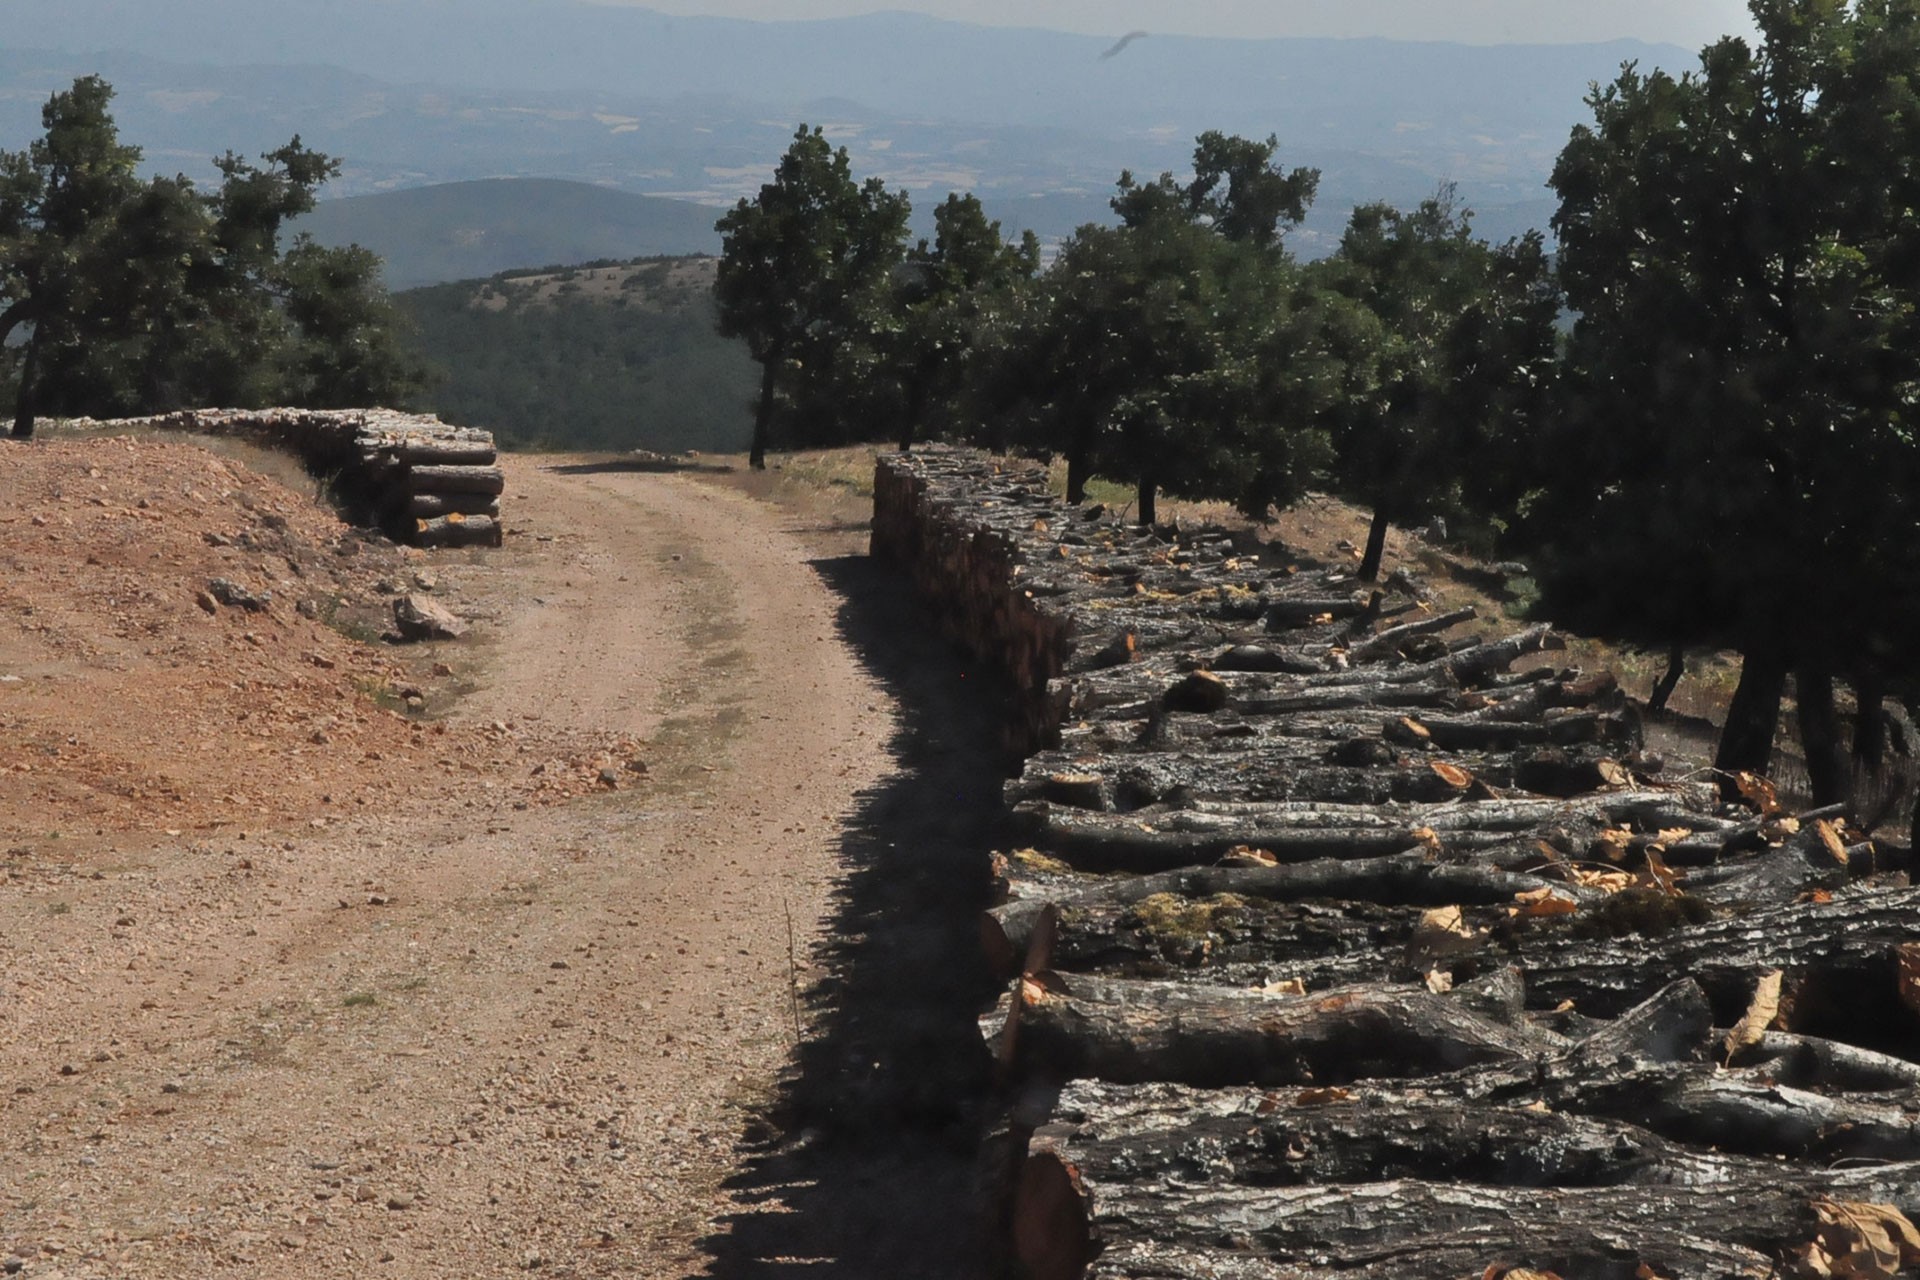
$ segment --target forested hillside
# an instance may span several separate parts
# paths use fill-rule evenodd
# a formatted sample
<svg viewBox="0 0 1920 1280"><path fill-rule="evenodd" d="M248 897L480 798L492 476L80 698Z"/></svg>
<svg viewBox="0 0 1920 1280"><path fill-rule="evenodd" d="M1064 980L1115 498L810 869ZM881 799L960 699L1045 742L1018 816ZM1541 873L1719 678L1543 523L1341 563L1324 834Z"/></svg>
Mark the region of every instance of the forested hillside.
<svg viewBox="0 0 1920 1280"><path fill-rule="evenodd" d="M408 291L395 298L414 325L420 352L440 375L423 397L430 409L448 420L489 428L508 443L524 447L726 451L743 447L750 429L749 408L757 377L744 345L717 336L712 297L714 258L651 258L557 270L523 271Z"/></svg>
<svg viewBox="0 0 1920 1280"><path fill-rule="evenodd" d="M636 195L587 183L539 179L492 179L429 186L321 202L291 227L328 246L361 245L382 257L387 286L396 290L480 277L545 263L569 264L615 258L709 253L718 249L714 210L688 202Z"/></svg>

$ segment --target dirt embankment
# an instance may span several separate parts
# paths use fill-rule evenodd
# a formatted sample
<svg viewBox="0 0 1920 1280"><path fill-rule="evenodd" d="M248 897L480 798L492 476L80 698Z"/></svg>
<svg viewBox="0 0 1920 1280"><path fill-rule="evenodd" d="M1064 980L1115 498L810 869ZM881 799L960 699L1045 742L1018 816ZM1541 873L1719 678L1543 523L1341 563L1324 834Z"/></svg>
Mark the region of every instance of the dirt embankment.
<svg viewBox="0 0 1920 1280"><path fill-rule="evenodd" d="M756 1214L729 1198L751 1113L772 1100L799 1027L815 1076L844 1071L821 1054L888 1043L886 1031L826 1042L838 1006L807 1000L823 920L848 913L849 840L890 848L871 820L875 796L903 803L899 716L888 674L856 653L845 602L824 579L861 534L681 477L511 459L505 550L422 554L360 537L300 490L192 442L87 437L7 449L0 477L0 1150L0 1261L28 1276L686 1275L791 1254L785 1231L728 1228L778 1212L780 1192ZM469 640L395 649L377 641L396 593L428 593L476 623ZM807 1247L857 1270L830 1232Z"/></svg>

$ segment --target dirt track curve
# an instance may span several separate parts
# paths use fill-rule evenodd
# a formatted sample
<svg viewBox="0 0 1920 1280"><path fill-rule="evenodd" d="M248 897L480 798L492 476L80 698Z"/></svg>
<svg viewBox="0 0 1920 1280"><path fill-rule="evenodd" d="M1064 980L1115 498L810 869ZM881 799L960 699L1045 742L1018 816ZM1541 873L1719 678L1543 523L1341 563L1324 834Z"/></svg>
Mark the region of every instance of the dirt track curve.
<svg viewBox="0 0 1920 1280"><path fill-rule="evenodd" d="M967 716L984 712L903 657L859 646L905 618L894 588L850 552L856 531L797 527L794 515L710 482L606 467L509 460L509 548L435 561L481 627L456 653L480 672L450 717L467 725L589 730L646 744L611 773L607 794L533 809L482 770L428 804L267 835L160 842L64 889L60 906L27 914L7 953L35 970L0 994L0 1258L27 1277L623 1276L877 1274L887 1248L934 1247L917 1274L966 1273L959 1202L967 1121L938 1070L916 1094L916 1061L941 1058L951 1031L887 1015L950 941L921 928L907 955L875 953L850 932L861 914L964 920L945 881L910 880L901 912L848 859L895 849L915 831L963 858L985 838L954 813L992 784ZM884 1154L895 1122L951 1139L943 1154ZM867 1130L847 1138L834 1124L878 1099ZM755 1118L768 1108L795 1116L793 1131L773 1134Z"/></svg>

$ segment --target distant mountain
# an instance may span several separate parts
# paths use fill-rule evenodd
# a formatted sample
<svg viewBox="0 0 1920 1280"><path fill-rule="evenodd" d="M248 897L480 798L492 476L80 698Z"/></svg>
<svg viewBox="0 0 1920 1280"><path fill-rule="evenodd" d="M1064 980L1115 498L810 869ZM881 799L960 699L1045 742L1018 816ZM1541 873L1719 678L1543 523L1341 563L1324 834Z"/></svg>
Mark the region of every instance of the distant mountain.
<svg viewBox="0 0 1920 1280"><path fill-rule="evenodd" d="M328 245L359 243L385 258L387 284L393 289L481 277L516 268L665 255L715 254L720 248L715 209L682 201L642 196L577 182L541 179L495 179L438 185L325 201L293 227Z"/></svg>

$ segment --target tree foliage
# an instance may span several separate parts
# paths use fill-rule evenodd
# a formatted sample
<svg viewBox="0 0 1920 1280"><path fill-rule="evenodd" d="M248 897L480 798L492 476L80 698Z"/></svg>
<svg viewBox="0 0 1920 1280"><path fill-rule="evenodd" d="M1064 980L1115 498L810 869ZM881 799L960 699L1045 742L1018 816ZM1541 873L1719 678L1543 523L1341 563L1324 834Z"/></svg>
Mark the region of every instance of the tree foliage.
<svg viewBox="0 0 1920 1280"><path fill-rule="evenodd" d="M1363 318L1342 317L1339 343L1349 367L1349 391L1330 412L1341 489L1372 507L1375 516L1359 574L1364 580L1377 576L1389 521L1422 514L1493 513L1509 508L1527 486L1532 430L1545 420L1557 354L1554 328L1560 301L1540 237L1532 235L1495 247L1472 236L1470 214L1457 205L1452 187L1446 187L1408 213L1377 203L1355 209L1336 255L1318 266L1316 281L1363 310Z"/></svg>
<svg viewBox="0 0 1920 1280"><path fill-rule="evenodd" d="M378 260L358 248L324 249L302 238L283 257L279 240L286 220L312 209L315 190L338 170L337 162L293 140L255 165L230 153L216 161L223 178L217 191L203 195L185 177L139 177L140 150L121 142L110 111L112 88L100 77L85 77L51 98L42 111L44 133L21 152L0 152L0 342L18 337L10 383L16 437L30 435L39 412L104 415L156 412L192 404L344 405L399 401L419 380L395 333L393 312L378 281Z"/></svg>
<svg viewBox="0 0 1920 1280"><path fill-rule="evenodd" d="M1676 78L1631 67L1588 99L1595 119L1576 130L1554 173L1562 276L1575 311L1566 417L1552 453L1562 464L1551 478L1553 599L1614 630L1739 647L1747 663L1719 760L1726 769L1764 767L1785 673L1798 667L1803 690L1828 685L1834 664L1874 662L1909 649L1920 527L1920 464L1911 423L1920 374L1920 271L1914 158L1920 157L1920 3L1904 0L1753 0L1760 43L1728 38L1704 51L1699 69Z"/></svg>

